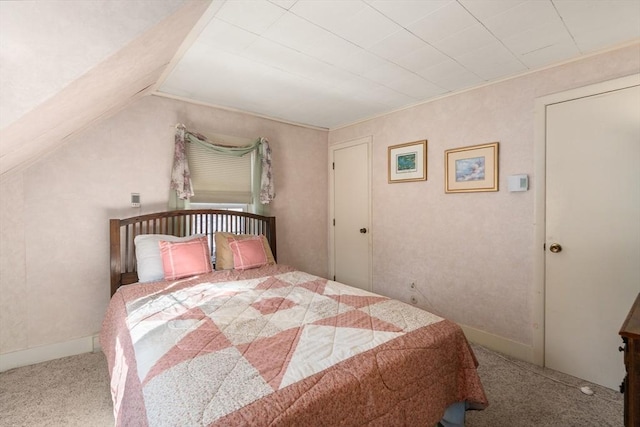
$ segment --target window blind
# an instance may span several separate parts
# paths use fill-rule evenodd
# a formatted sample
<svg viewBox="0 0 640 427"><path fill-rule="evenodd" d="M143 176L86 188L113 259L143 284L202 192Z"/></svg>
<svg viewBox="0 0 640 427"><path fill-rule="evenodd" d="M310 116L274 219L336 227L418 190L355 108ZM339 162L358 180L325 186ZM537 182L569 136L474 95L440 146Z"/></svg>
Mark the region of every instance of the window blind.
<svg viewBox="0 0 640 427"><path fill-rule="evenodd" d="M187 142L187 154L193 187L195 195L189 200L195 203L239 203L248 204L252 203L252 194L251 190L252 178L252 161L254 154L247 154L241 157L237 157L214 153L195 143ZM221 136L206 136L211 140L224 145L242 146L251 144L252 140Z"/></svg>

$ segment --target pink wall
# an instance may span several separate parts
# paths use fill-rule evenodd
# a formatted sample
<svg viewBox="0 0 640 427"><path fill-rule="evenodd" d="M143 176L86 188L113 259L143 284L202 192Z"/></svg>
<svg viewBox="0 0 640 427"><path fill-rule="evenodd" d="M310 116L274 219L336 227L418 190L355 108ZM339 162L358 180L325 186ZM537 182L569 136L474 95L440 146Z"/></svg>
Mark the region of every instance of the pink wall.
<svg viewBox="0 0 640 427"><path fill-rule="evenodd" d="M537 97L640 72L640 47L636 45L465 92L391 114L331 131L328 138L330 145L370 135L373 140L373 228L373 291L408 301L410 297L409 284L415 281L421 293L417 295L420 306L470 327L527 346L532 345L534 278L534 191L511 193L507 191L507 176L515 174L528 174L534 187L534 102ZM444 194L444 149L496 142L500 143L499 166L499 193ZM387 146L423 139L428 139L428 181L387 184Z"/></svg>
<svg viewBox="0 0 640 427"><path fill-rule="evenodd" d="M270 212L278 218L278 243L279 261L322 276L327 273L327 241L328 143L333 144L369 135L373 135L373 285L376 292L408 301L408 283L417 283L419 305L473 328L530 347L532 336L534 209L533 191L517 193L506 192L506 176L526 172L534 186L534 104L536 97L640 72L640 48L636 45L459 94L384 116L328 132L152 96L143 98L112 117L93 125L48 155L20 170L1 176L0 197L0 354L91 336L98 332L109 296L108 234L107 219L167 209L174 126L178 121L201 131L245 137L266 136L272 143L277 195ZM496 193L444 194L443 157L444 149L500 141L500 191ZM387 184L387 146L422 139L428 139L428 180L424 182ZM141 193L143 209L129 208L130 192Z"/></svg>
<svg viewBox="0 0 640 427"><path fill-rule="evenodd" d="M148 95L115 115L86 130L50 154L27 167L3 177L0 187L2 202L0 209L0 269L0 354L95 335L100 329L109 294L108 219L166 210L173 149L173 126L180 122L203 133L212 132L243 137L266 136L271 142L277 196L270 209L270 214L278 217L278 261L324 276L327 269L327 132L282 123L252 116ZM141 193L142 209L135 209L128 206L131 192Z"/></svg>

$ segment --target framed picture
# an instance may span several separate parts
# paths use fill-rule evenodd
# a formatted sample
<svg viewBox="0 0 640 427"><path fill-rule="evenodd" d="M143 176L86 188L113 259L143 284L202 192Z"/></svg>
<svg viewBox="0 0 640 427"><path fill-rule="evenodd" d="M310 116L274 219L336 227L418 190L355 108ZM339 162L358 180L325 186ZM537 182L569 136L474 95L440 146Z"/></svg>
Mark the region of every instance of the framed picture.
<svg viewBox="0 0 640 427"><path fill-rule="evenodd" d="M471 146L453 149L445 150L445 193L476 192L483 192L498 191L498 142L486 144Z"/></svg>
<svg viewBox="0 0 640 427"><path fill-rule="evenodd" d="M426 180L427 166L427 156L426 152L427 144L427 140L423 140L388 147L388 182L391 183Z"/></svg>

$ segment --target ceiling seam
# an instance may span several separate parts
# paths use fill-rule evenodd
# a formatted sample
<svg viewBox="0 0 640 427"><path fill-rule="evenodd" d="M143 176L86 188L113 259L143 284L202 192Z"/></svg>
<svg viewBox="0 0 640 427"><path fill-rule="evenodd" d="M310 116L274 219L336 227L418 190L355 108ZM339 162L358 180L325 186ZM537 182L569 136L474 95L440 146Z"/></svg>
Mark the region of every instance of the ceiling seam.
<svg viewBox="0 0 640 427"><path fill-rule="evenodd" d="M555 3L555 0L551 0L551 4L553 7L555 12L561 21L564 27L571 38L576 48L580 54L583 54L583 52L580 48L573 34L569 28L568 27L564 19L560 13L559 12Z"/></svg>
<svg viewBox="0 0 640 427"><path fill-rule="evenodd" d="M521 65L525 67L525 69L530 70L531 68L520 59L518 55L513 52L503 41L503 40L495 35L483 22L470 11L458 0L455 1L484 28L488 32L510 53L512 57L518 61Z"/></svg>
<svg viewBox="0 0 640 427"><path fill-rule="evenodd" d="M349 123L329 128L329 132L331 132L368 121L383 117L433 102L464 93L512 80L549 69L576 62L617 50L636 45L640 48L640 38L605 48L577 57L553 63L540 68L532 69L496 80L487 81L483 84L462 89L458 91L451 92L410 105L405 106L392 111L382 113Z"/></svg>

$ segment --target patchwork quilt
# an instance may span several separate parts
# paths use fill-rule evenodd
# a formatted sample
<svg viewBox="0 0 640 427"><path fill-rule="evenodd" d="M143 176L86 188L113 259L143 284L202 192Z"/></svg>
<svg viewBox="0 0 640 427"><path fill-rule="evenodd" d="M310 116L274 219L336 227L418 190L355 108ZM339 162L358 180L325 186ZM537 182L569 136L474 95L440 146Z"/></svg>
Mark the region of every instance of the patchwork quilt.
<svg viewBox="0 0 640 427"><path fill-rule="evenodd" d="M407 304L280 265L241 272L221 271L185 280L123 286L112 298L103 325L101 343L109 364L116 425L184 426L245 425L261 426L318 425L434 425L442 418L445 408L455 402L466 401L472 408L481 409L488 403L476 371L476 360L460 328L452 322Z"/></svg>

